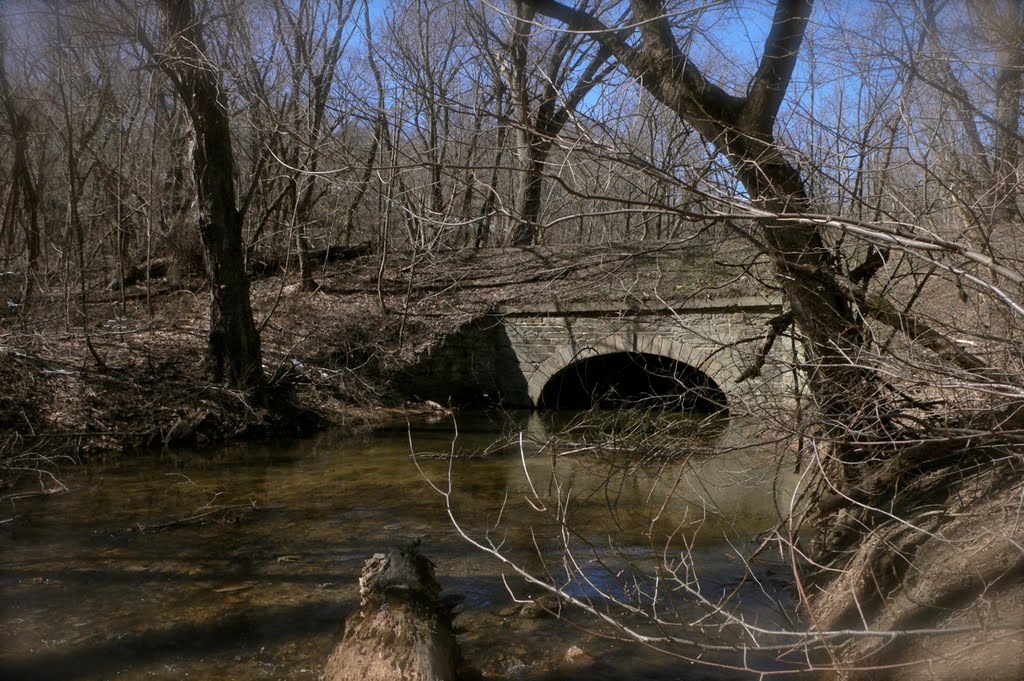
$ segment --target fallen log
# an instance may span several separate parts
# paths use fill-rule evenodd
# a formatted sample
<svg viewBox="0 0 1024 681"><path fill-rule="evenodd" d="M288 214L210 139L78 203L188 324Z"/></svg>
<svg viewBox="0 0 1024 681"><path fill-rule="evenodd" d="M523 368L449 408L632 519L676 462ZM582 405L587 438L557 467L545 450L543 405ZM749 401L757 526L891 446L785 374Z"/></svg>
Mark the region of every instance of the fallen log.
<svg viewBox="0 0 1024 681"><path fill-rule="evenodd" d="M309 260L314 266L322 267L327 264L355 259L372 253L372 245L369 241L353 246L340 246L336 245L310 251L308 255ZM298 268L298 256L293 253L289 255L266 254L251 258L248 263L248 270L251 277L268 277L286 271L289 267Z"/></svg>
<svg viewBox="0 0 1024 681"><path fill-rule="evenodd" d="M123 286L127 287L143 281L147 278L151 279L160 279L166 277L170 271L171 259L167 257L159 257L143 261L126 269L123 280L116 274L107 285L107 289L113 291Z"/></svg>

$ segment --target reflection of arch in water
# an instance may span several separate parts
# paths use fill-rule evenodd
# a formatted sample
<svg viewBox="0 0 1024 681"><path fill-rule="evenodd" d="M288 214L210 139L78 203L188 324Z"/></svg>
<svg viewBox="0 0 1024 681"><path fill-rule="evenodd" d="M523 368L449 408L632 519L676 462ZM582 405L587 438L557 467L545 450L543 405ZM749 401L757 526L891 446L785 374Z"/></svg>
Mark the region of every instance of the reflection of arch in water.
<svg viewBox="0 0 1024 681"><path fill-rule="evenodd" d="M725 393L713 376L723 376L727 373L712 357L676 341L651 335L629 333L611 336L589 347L566 347L556 351L540 364L529 380L529 397L538 408L562 408L583 409L595 406L617 407L629 406L666 408L709 412L725 410L728 406Z"/></svg>

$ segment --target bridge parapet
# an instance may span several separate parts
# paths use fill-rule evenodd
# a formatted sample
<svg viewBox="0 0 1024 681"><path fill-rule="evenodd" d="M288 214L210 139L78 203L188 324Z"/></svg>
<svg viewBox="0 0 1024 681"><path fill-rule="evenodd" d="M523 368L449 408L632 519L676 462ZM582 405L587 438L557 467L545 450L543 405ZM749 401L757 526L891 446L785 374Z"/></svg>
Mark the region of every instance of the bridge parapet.
<svg viewBox="0 0 1024 681"><path fill-rule="evenodd" d="M570 302L546 301L530 304L502 305L494 312L501 317L539 317L543 316L576 317L670 316L706 313L714 314L733 313L781 313L783 306L783 299L776 297L750 296L722 298L690 298L671 302L660 298L645 297L621 301L602 302L598 301L574 301Z"/></svg>

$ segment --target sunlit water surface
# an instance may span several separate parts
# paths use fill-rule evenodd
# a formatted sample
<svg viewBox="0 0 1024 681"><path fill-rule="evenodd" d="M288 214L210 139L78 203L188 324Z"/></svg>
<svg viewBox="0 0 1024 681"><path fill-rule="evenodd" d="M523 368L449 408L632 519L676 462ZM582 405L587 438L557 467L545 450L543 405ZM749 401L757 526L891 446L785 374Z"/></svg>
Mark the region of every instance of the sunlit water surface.
<svg viewBox="0 0 1024 681"><path fill-rule="evenodd" d="M427 481L450 493L455 520L478 541L499 543L507 556L541 577L549 575L571 594L603 607L602 593L634 604L660 592L660 616L689 623L670 632L692 637L694 622L710 623L693 596L650 579L659 557L671 559L691 586L714 601L730 593L748 620L769 628L797 626L788 622L786 568L772 551L762 552L748 569L743 560L760 534L774 527L792 495L794 477L772 449L746 447L757 424L719 423L711 439L734 448L712 457L703 452L708 438L652 452L632 449L632 439L596 451L575 433L555 447L540 444L570 417L474 416L451 419L396 426L358 437L327 433L308 440L243 445L197 452L173 451L66 468L59 475L69 492L8 502L0 514L0 679L316 679L346 616L356 605L356 581L362 560L388 545L420 537L444 588L466 594L466 611L457 619L465 655L491 679L745 679L757 676L728 667L746 664L776 670L785 668L766 654L747 658L684 646L673 648L683 659L588 633L609 630L578 610L564 610L562 620L519 613L508 588L521 598L540 593L505 565L461 539L447 513L444 499ZM587 652L584 668L567 666L564 653L575 644ZM693 666L684 659L699 654L726 667ZM716 644L736 642L735 629L726 628ZM568 548L578 570L570 577L564 566Z"/></svg>

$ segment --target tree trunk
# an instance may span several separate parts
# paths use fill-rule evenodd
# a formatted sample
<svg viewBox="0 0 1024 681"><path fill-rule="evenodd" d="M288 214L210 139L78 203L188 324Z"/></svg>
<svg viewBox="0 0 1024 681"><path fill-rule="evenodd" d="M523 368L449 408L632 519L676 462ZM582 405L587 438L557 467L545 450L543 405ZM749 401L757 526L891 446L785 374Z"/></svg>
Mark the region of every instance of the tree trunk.
<svg viewBox="0 0 1024 681"><path fill-rule="evenodd" d="M313 203L314 181L311 176L306 182L306 187L300 196L296 196L293 211L293 222L296 250L300 272L300 290L307 291L315 291L318 285L313 276L314 263L311 257L309 243L306 232L306 225L310 223ZM306 160L311 163L311 172L316 170L316 157ZM295 177L293 191L298 193L300 177Z"/></svg>
<svg viewBox="0 0 1024 681"><path fill-rule="evenodd" d="M505 142L509 129L507 125L502 125L499 129L497 134L495 159L492 167L490 180L486 190L486 195L483 202L476 222L477 226L474 248L480 249L486 246L490 237L493 216L495 209L495 201L498 193L499 179L499 171L502 166L502 160L505 150ZM498 111L502 111L501 104L502 98L500 94L496 99Z"/></svg>
<svg viewBox="0 0 1024 681"><path fill-rule="evenodd" d="M539 243L539 222L543 185L543 173L548 151L537 148L550 146L536 143L536 135L528 132L524 137L535 138L525 142L527 148L524 161L525 168L522 173L516 199L518 221L510 237L510 243L514 246L530 246Z"/></svg>
<svg viewBox="0 0 1024 681"><path fill-rule="evenodd" d="M192 159L196 185L199 228L211 290L209 345L212 380L250 391L260 388L264 384L260 339L253 320L248 281L245 273L242 240L243 217L236 206L234 179L234 163L226 101L216 75L217 71L206 56L204 42L191 0L159 0L165 19L166 56L162 57L161 65L171 78L189 114L195 135Z"/></svg>
<svg viewBox="0 0 1024 681"><path fill-rule="evenodd" d="M15 158L12 179L23 201L27 214L26 231L27 262L21 299L22 311L23 316L28 312L39 267L40 245L39 210L38 194L28 164L28 125L26 117L20 115L16 117L21 124L15 130Z"/></svg>
<svg viewBox="0 0 1024 681"><path fill-rule="evenodd" d="M28 162L28 143L31 124L27 115L16 106L11 87L6 76L6 63L4 57L4 45L0 44L0 98L3 102L11 133L15 143L9 197L4 214L0 235L7 231L9 243L13 245L18 204L23 202L27 217L25 232L27 255L27 262L20 303L23 320L30 306L39 264L40 249L39 206L38 194Z"/></svg>
<svg viewBox="0 0 1024 681"><path fill-rule="evenodd" d="M520 129L517 137L520 165L519 181L516 189L515 204L515 216L516 222L509 236L509 242L512 246L525 247L539 244L540 228L539 221L541 213L544 171L550 144L545 144L534 130Z"/></svg>
<svg viewBox="0 0 1024 681"><path fill-rule="evenodd" d="M1018 149L1020 145L1020 120L1024 75L1024 7L1011 2L1006 4L1003 12L994 12L993 22L1003 30L996 33L997 42L996 49L997 69L995 85L996 109L996 122L993 149L993 162L992 221L996 224L1020 223L1024 218L1017 203L1019 187L1015 182L1019 158Z"/></svg>
<svg viewBox="0 0 1024 681"><path fill-rule="evenodd" d="M532 25L538 9L530 3L516 2L516 18L510 43L512 79L512 101L519 121L517 145L520 159L521 173L515 201L517 221L510 235L510 243L515 246L536 245L539 241L545 166L555 141L576 109L589 92L615 67L606 66L613 52L602 44L583 71L577 83L569 91L567 79L572 70L564 67L572 57L574 42L578 38L571 33L564 33L554 45L545 73L543 90L534 104L527 89L527 52L532 33ZM535 107L537 113L531 118L531 112Z"/></svg>
<svg viewBox="0 0 1024 681"><path fill-rule="evenodd" d="M527 87L527 57L536 8L521 1L515 3L515 17L510 44L511 70L511 99L516 116L515 141L520 170L515 199L515 224L509 236L509 243L514 246L531 246L537 241L537 219L539 215L542 165L536 162L535 146L539 141L531 120L531 100Z"/></svg>

